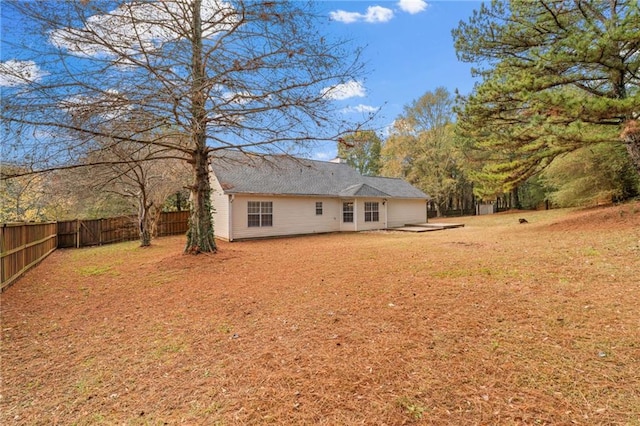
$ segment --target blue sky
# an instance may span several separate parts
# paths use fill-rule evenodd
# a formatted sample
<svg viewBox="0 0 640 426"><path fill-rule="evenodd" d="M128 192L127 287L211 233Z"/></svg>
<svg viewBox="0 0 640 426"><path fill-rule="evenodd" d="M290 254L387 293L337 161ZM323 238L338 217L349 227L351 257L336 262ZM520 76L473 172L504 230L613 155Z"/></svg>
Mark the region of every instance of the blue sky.
<svg viewBox="0 0 640 426"><path fill-rule="evenodd" d="M443 86L453 93L456 89L465 95L472 90L474 81L471 76L471 65L457 61L451 30L457 27L461 20L467 20L480 5L481 1L456 1L448 0L432 1L414 0L410 1L325 1L323 5L331 19L330 30L337 35L353 39L357 43L365 46L364 59L368 66L368 72L357 96L335 101L344 105L345 113L359 109L380 109L373 124L380 135L384 136L385 130L402 111L403 107L427 92ZM335 147L327 144L314 152L315 159L331 159L336 155Z"/></svg>
<svg viewBox="0 0 640 426"><path fill-rule="evenodd" d="M451 31L462 20L467 20L480 5L481 1L466 1L444 0L432 1L416 0L376 1L317 1L321 13L326 13L329 31L338 37L350 39L357 45L365 47L363 59L367 66L367 72L361 81L355 81L337 94L335 101L342 114L350 115L352 119L362 117L368 112L377 111L376 119L369 127L375 130L384 138L386 131L398 115L402 113L403 107L427 92L443 86L453 93L456 89L465 95L472 90L474 82L470 73L471 65L459 62L456 57ZM1 56L4 66L20 67L34 80L40 77L41 72L33 62L14 62L20 57L12 55L6 49ZM326 160L336 157L336 143L329 142L318 146L310 155L316 159ZM0 86L9 87L18 84L0 76ZM5 29L8 22L2 22ZM3 37L8 34L3 29Z"/></svg>

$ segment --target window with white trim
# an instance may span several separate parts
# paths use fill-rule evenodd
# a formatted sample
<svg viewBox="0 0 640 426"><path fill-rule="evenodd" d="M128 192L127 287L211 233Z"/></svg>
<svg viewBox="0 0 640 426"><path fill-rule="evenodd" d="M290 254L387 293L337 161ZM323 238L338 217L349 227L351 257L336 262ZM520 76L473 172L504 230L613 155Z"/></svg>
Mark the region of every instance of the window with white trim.
<svg viewBox="0 0 640 426"><path fill-rule="evenodd" d="M316 202L315 205L315 209L316 215L323 215L323 203L321 202Z"/></svg>
<svg viewBox="0 0 640 426"><path fill-rule="evenodd" d="M343 205L343 222L346 223L353 223L354 219L354 206L353 202L344 202Z"/></svg>
<svg viewBox="0 0 640 426"><path fill-rule="evenodd" d="M365 222L379 222L379 202L364 202L364 208Z"/></svg>
<svg viewBox="0 0 640 426"><path fill-rule="evenodd" d="M273 209L272 202L256 201L248 201L248 227L269 227L273 225Z"/></svg>

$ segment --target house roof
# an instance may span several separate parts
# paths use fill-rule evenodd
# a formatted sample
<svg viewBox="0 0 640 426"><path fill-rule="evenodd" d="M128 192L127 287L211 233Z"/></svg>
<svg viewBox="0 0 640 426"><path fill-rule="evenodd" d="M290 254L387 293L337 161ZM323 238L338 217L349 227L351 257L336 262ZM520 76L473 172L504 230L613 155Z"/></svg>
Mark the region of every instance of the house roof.
<svg viewBox="0 0 640 426"><path fill-rule="evenodd" d="M345 197L357 197L355 196L364 197L390 197L390 195L382 191L364 183L352 185L340 191L339 195Z"/></svg>
<svg viewBox="0 0 640 426"><path fill-rule="evenodd" d="M327 162L296 158L284 155L262 155L244 154L237 151L225 150L214 153L211 159L211 167L221 186L226 194L252 194L354 197L429 199L427 195L404 180L395 178L362 176L352 167L344 163Z"/></svg>

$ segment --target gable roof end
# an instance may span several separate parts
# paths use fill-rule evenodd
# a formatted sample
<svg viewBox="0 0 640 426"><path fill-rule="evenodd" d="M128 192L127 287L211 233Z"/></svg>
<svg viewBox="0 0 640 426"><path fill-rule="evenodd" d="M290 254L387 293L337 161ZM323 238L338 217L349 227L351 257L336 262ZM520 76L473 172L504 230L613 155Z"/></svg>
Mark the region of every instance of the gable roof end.
<svg viewBox="0 0 640 426"><path fill-rule="evenodd" d="M369 185L365 184L356 184L348 187L343 190L338 194L342 197L378 197L376 198L385 197L390 197L390 195L375 188Z"/></svg>

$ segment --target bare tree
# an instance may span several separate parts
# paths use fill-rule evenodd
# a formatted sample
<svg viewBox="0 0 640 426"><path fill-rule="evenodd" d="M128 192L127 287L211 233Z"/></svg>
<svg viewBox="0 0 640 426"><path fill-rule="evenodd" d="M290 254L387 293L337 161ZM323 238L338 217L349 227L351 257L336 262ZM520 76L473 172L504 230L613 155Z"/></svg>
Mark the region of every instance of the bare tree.
<svg viewBox="0 0 640 426"><path fill-rule="evenodd" d="M212 151L230 148L263 152L270 150L288 151L314 141L332 139L357 127L338 118L332 102L337 91L356 80L362 72L358 51L345 42L328 38L318 29L322 18L313 12L313 2L277 1L168 0L164 1L93 1L89 2L7 1L2 6L3 20L9 17L14 24L3 33L3 59L14 53L16 59L2 61L2 85L9 96L2 96L3 156L30 161L38 171L99 164L82 162L97 157L90 154L106 149L98 140L110 140L112 145L152 145L161 151L153 159L178 158L187 161L192 167L190 226L185 251L192 253L216 251L211 215L208 159ZM22 43L19 35L30 30L41 38Z"/></svg>
<svg viewBox="0 0 640 426"><path fill-rule="evenodd" d="M120 143L110 145L95 155L100 156L89 161L104 164L91 168L91 179L84 178L79 180L83 189L87 191L94 191L98 190L116 195L127 200L137 212L138 226L140 233L140 242L143 247L150 245L152 237L156 235L156 228L165 200L171 195L179 191L188 184L189 171L186 163L177 159L169 158L156 159L157 155L162 157L163 150L151 145L140 146L137 144Z"/></svg>

